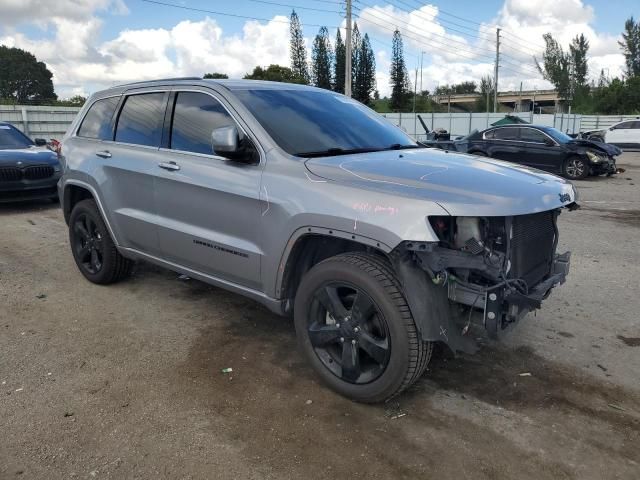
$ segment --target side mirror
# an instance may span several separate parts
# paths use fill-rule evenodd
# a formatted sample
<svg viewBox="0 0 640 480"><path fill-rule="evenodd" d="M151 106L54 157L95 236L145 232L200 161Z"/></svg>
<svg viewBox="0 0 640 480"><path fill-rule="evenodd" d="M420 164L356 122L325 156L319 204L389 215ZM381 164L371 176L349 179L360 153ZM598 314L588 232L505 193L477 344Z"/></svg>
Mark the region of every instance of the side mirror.
<svg viewBox="0 0 640 480"><path fill-rule="evenodd" d="M47 143L46 139L40 138L36 138L34 141L35 145L38 146L46 146L47 144Z"/></svg>
<svg viewBox="0 0 640 480"><path fill-rule="evenodd" d="M225 127L220 127L213 130L211 136L211 141L213 152L221 154L232 154L238 152L239 140L239 136L237 128L234 126L223 126Z"/></svg>

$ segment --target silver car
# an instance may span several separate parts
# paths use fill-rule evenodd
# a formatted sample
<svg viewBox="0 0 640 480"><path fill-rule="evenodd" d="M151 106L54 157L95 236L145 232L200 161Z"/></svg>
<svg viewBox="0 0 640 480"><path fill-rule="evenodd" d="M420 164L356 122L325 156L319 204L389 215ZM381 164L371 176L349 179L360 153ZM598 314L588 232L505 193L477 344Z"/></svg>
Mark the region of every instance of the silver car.
<svg viewBox="0 0 640 480"><path fill-rule="evenodd" d="M252 81L214 81L190 78L128 84L99 92L89 99L63 140L60 155L64 173L58 185L73 256L83 276L99 285L117 281L129 275L134 260L148 261L257 300L278 314L294 316L299 345L320 377L334 390L357 401L378 402L396 395L417 380L425 370L437 341L456 351L474 352L479 331L498 338L528 312L538 308L554 287L564 282L569 268L569 253L557 254L557 218L563 208L576 208L576 192L571 183L551 174L498 161L420 147L412 138L360 103L333 92L300 85Z"/></svg>

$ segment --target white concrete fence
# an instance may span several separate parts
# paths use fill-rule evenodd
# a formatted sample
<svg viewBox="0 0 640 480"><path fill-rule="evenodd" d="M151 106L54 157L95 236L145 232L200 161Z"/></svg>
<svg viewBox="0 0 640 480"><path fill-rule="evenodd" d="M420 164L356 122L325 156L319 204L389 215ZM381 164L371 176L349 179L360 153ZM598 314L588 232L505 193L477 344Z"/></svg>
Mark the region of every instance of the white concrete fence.
<svg viewBox="0 0 640 480"><path fill-rule="evenodd" d="M75 117L81 107L12 105L0 105L0 121L11 123L32 138L60 139ZM589 130L603 129L617 122L638 118L634 116L623 116L615 115L603 116L572 114L534 114L530 112L517 112L509 115L516 115L531 123L555 127L567 133L576 133ZM451 133L452 137L465 135L474 130L482 130L504 117L505 113L418 113L429 129L442 128ZM401 127L409 134L418 139L425 139L425 132L415 113L389 113L383 115L392 123Z"/></svg>
<svg viewBox="0 0 640 480"><path fill-rule="evenodd" d="M52 138L61 139L68 128L74 119L81 107L49 106L15 105L0 105L0 122L8 122L14 125L24 133L31 138L44 138L48 140Z"/></svg>

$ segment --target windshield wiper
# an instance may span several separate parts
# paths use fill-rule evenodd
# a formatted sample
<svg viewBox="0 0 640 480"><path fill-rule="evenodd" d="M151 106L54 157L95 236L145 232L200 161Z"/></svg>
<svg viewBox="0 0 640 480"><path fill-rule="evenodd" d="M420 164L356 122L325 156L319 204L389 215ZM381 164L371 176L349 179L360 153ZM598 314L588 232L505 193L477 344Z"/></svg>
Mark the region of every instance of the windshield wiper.
<svg viewBox="0 0 640 480"><path fill-rule="evenodd" d="M305 152L301 152L293 155L306 158L344 155L360 153L364 153L381 151L386 149L374 147L370 147L349 149L337 148L330 148L326 150L319 151Z"/></svg>
<svg viewBox="0 0 640 480"><path fill-rule="evenodd" d="M386 150L396 150L411 149L422 148L420 145L416 144L409 144L403 145L399 144L395 143L397 144L393 144L386 148Z"/></svg>

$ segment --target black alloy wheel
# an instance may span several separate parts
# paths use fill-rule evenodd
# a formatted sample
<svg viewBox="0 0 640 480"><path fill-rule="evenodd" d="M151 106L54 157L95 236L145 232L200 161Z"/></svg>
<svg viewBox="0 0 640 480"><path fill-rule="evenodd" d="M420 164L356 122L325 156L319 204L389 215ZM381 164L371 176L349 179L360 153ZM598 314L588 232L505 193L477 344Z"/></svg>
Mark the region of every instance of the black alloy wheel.
<svg viewBox="0 0 640 480"><path fill-rule="evenodd" d="M98 209L94 199L85 199L74 205L69 218L69 240L74 259L80 271L89 281L99 284L108 284L121 280L131 273L133 262L120 254Z"/></svg>
<svg viewBox="0 0 640 480"><path fill-rule="evenodd" d="M74 248L76 257L78 261L86 271L92 275L97 275L102 268L104 256L104 245L102 235L98 229L95 221L85 213L77 216L72 226L74 233Z"/></svg>
<svg viewBox="0 0 640 480"><path fill-rule="evenodd" d="M412 385L424 372L431 356L433 347L432 342L422 340L398 279L392 265L384 256L363 252L347 252L322 260L304 274L296 293L294 308L294 321L299 344L309 362L321 379L333 390L355 401L370 403L386 401Z"/></svg>
<svg viewBox="0 0 640 480"><path fill-rule="evenodd" d="M382 313L370 296L356 286L338 281L328 283L315 291L307 330L310 341L317 356L326 368L343 381L356 384L363 384L373 381L382 374L388 365L390 353L390 341L387 323Z"/></svg>

